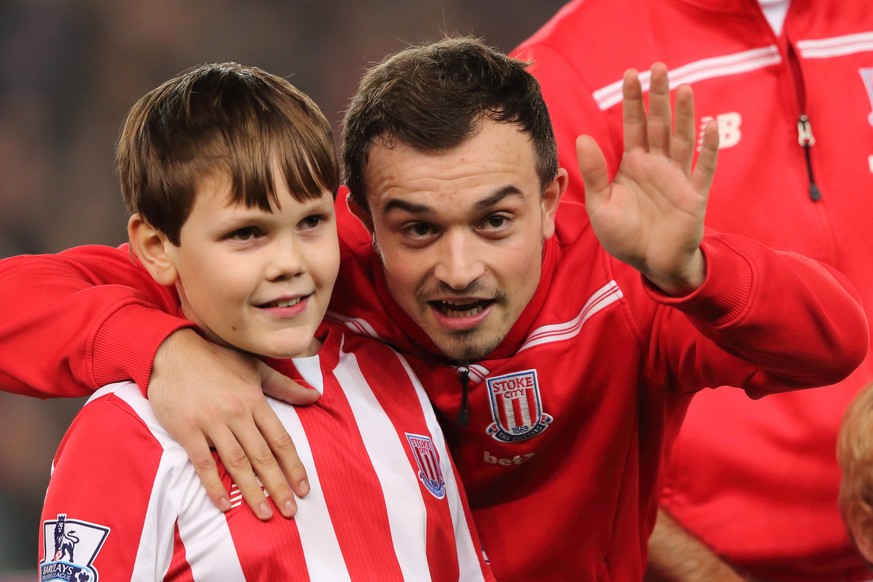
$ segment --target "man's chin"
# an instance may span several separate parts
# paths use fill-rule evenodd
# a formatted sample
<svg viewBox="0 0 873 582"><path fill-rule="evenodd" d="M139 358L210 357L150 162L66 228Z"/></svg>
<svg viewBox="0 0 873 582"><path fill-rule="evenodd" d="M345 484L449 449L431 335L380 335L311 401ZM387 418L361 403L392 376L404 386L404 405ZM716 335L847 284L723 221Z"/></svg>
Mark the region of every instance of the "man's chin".
<svg viewBox="0 0 873 582"><path fill-rule="evenodd" d="M438 338L431 338L443 354L444 358L459 362L470 362L484 359L499 345L499 341L484 342L480 340L475 342L473 337L462 338L442 336Z"/></svg>

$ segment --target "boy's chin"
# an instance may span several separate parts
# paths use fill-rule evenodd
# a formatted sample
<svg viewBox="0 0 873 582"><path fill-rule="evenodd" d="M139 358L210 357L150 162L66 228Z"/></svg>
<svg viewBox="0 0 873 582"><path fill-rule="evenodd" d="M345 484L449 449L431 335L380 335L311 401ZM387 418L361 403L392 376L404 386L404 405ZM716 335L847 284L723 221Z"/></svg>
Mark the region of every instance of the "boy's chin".
<svg viewBox="0 0 873 582"><path fill-rule="evenodd" d="M283 346L277 346L272 350L268 350L269 353L261 354L265 356L276 359L283 359L305 357L317 354L321 345L319 341L313 338L311 342L307 344L295 344Z"/></svg>

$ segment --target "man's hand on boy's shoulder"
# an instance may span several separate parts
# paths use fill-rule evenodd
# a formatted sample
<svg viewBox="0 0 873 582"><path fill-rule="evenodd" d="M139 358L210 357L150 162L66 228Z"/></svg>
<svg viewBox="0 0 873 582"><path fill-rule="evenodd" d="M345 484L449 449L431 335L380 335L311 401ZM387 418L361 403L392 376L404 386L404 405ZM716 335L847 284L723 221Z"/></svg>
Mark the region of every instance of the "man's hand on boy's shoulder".
<svg viewBox="0 0 873 582"><path fill-rule="evenodd" d="M291 438L264 397L264 393L295 405L312 404L318 397L318 392L300 386L257 359L206 341L193 329L182 329L168 336L160 346L155 356L148 388L148 396L157 417L167 430L185 449L211 499L223 512L231 508L228 493L221 482L210 447L214 447L247 503L258 517L264 520L270 519L273 512L259 484L258 478L284 517L292 517L297 511L295 495L304 496L310 491L306 475Z"/></svg>

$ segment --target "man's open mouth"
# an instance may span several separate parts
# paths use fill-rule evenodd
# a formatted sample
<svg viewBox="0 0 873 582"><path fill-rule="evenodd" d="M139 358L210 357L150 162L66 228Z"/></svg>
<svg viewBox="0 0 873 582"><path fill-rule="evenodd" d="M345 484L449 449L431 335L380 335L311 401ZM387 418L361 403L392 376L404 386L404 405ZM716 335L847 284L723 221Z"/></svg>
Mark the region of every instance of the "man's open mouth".
<svg viewBox="0 0 873 582"><path fill-rule="evenodd" d="M475 301L431 301L430 304L437 310L445 316L457 318L470 317L477 315L483 311L493 303L493 300L477 300Z"/></svg>

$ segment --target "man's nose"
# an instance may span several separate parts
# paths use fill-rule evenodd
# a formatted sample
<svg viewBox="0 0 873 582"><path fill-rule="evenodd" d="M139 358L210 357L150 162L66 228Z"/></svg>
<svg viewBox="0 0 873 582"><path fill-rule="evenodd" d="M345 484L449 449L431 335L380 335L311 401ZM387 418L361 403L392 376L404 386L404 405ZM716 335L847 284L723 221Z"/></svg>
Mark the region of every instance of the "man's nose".
<svg viewBox="0 0 873 582"><path fill-rule="evenodd" d="M434 270L434 276L440 281L452 289L459 290L469 286L483 275L485 270L483 262L472 235L465 232L446 232L436 250L438 254L437 260Z"/></svg>

